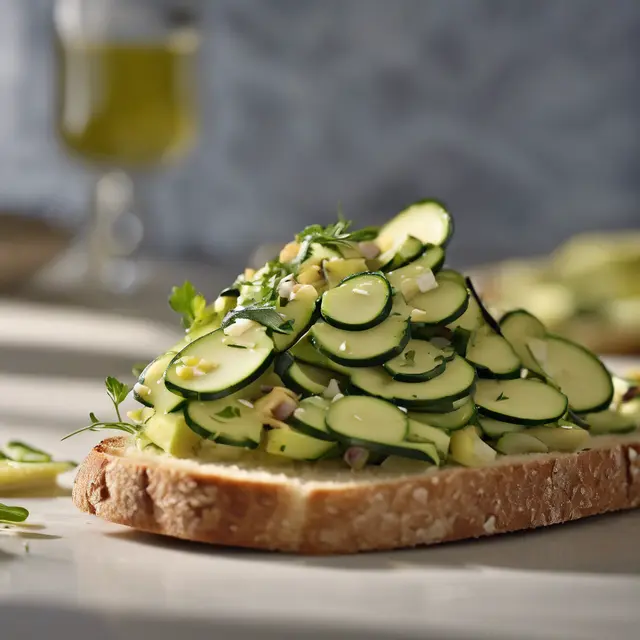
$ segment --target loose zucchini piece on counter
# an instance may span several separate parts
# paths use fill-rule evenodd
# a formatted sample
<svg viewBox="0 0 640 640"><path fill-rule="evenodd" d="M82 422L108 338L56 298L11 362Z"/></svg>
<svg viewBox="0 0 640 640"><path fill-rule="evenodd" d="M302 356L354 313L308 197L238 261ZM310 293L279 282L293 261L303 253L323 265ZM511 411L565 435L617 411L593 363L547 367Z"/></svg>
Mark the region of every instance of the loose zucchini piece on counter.
<svg viewBox="0 0 640 640"><path fill-rule="evenodd" d="M321 312L323 319L329 324L336 328L351 331L361 331L375 327L388 318L392 305L392 292L390 284L381 273L371 272L366 272L347 277L336 287L325 292L322 297Z"/></svg>
<svg viewBox="0 0 640 640"><path fill-rule="evenodd" d="M533 426L553 422L565 415L568 407L567 398L560 392L552 386L525 379L513 380L479 380L477 384L474 398L480 413L485 416L506 422Z"/></svg>
<svg viewBox="0 0 640 640"><path fill-rule="evenodd" d="M275 371L281 378L287 387L302 396L317 395L321 394L327 387L332 379L336 378L336 373L332 371L313 366L302 362L297 362L289 353L284 353L277 358L275 366Z"/></svg>
<svg viewBox="0 0 640 640"><path fill-rule="evenodd" d="M408 343L403 352L383 365L387 372L396 380L406 382L416 382L429 380L444 373L448 361L452 360L455 354L451 349L445 350L439 348L427 341L411 339Z"/></svg>
<svg viewBox="0 0 640 640"><path fill-rule="evenodd" d="M517 455L535 453L546 453L550 450L541 440L526 433L519 432L515 433L506 433L499 438L496 444L496 449L501 453L507 455Z"/></svg>
<svg viewBox="0 0 640 640"><path fill-rule="evenodd" d="M359 393L381 398L410 409L422 410L431 408L435 411L442 412L457 408L452 404L457 400L468 396L475 382L476 376L473 367L460 357L456 356L448 363L444 372L440 375L427 381L410 383L393 380L383 368L365 368L352 370L350 380L350 392Z"/></svg>
<svg viewBox="0 0 640 640"><path fill-rule="evenodd" d="M324 440L335 441L335 437L329 431L326 425L326 415L331 403L323 397L313 396L303 399L288 421L296 430L312 437Z"/></svg>
<svg viewBox="0 0 640 640"><path fill-rule="evenodd" d="M267 453L288 458L295 460L317 460L327 456L332 450L336 449L336 443L322 439L318 439L291 429L280 428L271 430L267 432L265 449Z"/></svg>
<svg viewBox="0 0 640 640"><path fill-rule="evenodd" d="M260 444L263 426L261 416L253 409L253 405L249 400L224 398L220 400L204 402L200 401L190 401L185 408L184 413L186 422L190 429L204 439L212 440L221 444L250 448L255 448Z"/></svg>
<svg viewBox="0 0 640 640"><path fill-rule="evenodd" d="M444 430L451 431L460 429L467 425L476 415L475 403L469 398L464 398L462 404L451 411L447 412L421 412L411 411L408 415L411 420L417 421Z"/></svg>
<svg viewBox="0 0 640 640"><path fill-rule="evenodd" d="M249 321L245 324L238 320L232 326L240 325L250 327L241 333L221 329L196 340L187 346L172 359L165 374L165 385L171 391L187 399L213 400L227 396L247 386L267 370L274 356L274 343L267 334L265 328Z"/></svg>
<svg viewBox="0 0 640 640"><path fill-rule="evenodd" d="M392 314L380 324L372 328L357 332L336 328L323 321L317 322L311 329L310 333L312 344L321 352L331 360L341 365L349 367L368 367L380 365L402 352L410 338L409 323L406 317Z"/></svg>
<svg viewBox="0 0 640 640"><path fill-rule="evenodd" d="M0 459L0 493L7 494L16 491L29 490L54 484L58 476L74 469L76 465L71 462L17 462L7 459Z"/></svg>
<svg viewBox="0 0 640 640"><path fill-rule="evenodd" d="M165 372L176 354L176 352L169 352L153 360L142 372L137 382L133 388L133 395L136 400L147 407L155 408L158 412L167 413L180 410L183 406L185 401L183 397L177 395L168 389L165 384L164 377Z"/></svg>
<svg viewBox="0 0 640 640"><path fill-rule="evenodd" d="M493 463L497 456L497 452L480 438L477 427L472 424L462 429L453 433L451 437L449 458L461 465L469 467L480 467L487 466Z"/></svg>
<svg viewBox="0 0 640 640"><path fill-rule="evenodd" d="M423 200L413 204L398 214L381 228L376 241L383 252L401 243L409 236L413 236L425 244L431 244L439 246L445 246L453 234L453 219L441 204L433 200Z"/></svg>
<svg viewBox="0 0 640 640"><path fill-rule="evenodd" d="M472 332L466 348L465 358L476 367L479 376L489 378L508 379L520 377L521 362L513 349L506 339L492 331L488 326Z"/></svg>

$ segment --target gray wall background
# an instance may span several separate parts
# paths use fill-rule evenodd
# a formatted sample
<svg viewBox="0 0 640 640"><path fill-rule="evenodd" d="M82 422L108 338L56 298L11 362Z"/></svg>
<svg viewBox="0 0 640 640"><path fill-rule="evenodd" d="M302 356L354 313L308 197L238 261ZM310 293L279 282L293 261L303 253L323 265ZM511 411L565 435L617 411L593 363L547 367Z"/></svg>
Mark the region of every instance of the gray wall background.
<svg viewBox="0 0 640 640"><path fill-rule="evenodd" d="M200 0L205 38L202 51L203 124L199 146L183 164L145 180L144 193L148 203L147 246L151 251L239 263L257 243L285 239L307 222L332 219L339 201L347 215L363 223L381 221L415 199L431 195L446 201L460 224L452 250L454 261L465 264L516 254L549 250L576 230L640 226L640 2L634 0L252 0ZM62 155L52 132L51 0L0 0L0 202L46 207L75 225L82 220L90 175Z"/></svg>

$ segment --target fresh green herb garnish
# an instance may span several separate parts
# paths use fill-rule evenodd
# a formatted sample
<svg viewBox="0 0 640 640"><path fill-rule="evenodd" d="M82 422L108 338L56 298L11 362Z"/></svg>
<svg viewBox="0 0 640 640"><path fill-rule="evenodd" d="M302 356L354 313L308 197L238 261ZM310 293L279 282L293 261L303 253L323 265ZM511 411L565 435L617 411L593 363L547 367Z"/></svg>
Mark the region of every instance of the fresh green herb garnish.
<svg viewBox="0 0 640 640"><path fill-rule="evenodd" d="M509 400L509 397L508 397L501 392L497 398L496 397L496 401L500 401Z"/></svg>
<svg viewBox="0 0 640 640"><path fill-rule="evenodd" d="M122 431L133 435L138 433L140 429L140 425L135 424L123 421L120 411L120 405L127 397L131 390L129 386L113 377L106 377L105 384L107 393L113 404L116 412L117 420L111 421L100 421L93 412L89 414L90 424L65 436L62 440L65 440L80 433L87 431L114 430Z"/></svg>
<svg viewBox="0 0 640 640"><path fill-rule="evenodd" d="M227 406L222 410L214 414L214 415L219 417L223 419L228 419L239 418L241 415L239 408L232 406Z"/></svg>
<svg viewBox="0 0 640 640"><path fill-rule="evenodd" d="M23 522L28 518L29 514L28 510L22 507L5 505L0 503L0 522L7 523L19 523Z"/></svg>
<svg viewBox="0 0 640 640"><path fill-rule="evenodd" d="M210 323L216 316L213 305L208 305L204 296L197 292L195 288L191 282L185 281L181 287L173 287L169 300L169 304L171 308L182 316L182 323L185 329L189 330L197 326L203 326Z"/></svg>
<svg viewBox="0 0 640 640"><path fill-rule="evenodd" d="M292 332L293 329L291 321L284 322L280 314L273 307L253 305L245 308L230 311L223 320L222 327L225 328L229 326L238 319L247 319L252 320L268 328L277 333L287 334Z"/></svg>
<svg viewBox="0 0 640 640"><path fill-rule="evenodd" d="M30 446L25 443L18 441L10 441L4 448L7 457L16 462L49 462L52 460L52 456L43 451Z"/></svg>
<svg viewBox="0 0 640 640"><path fill-rule="evenodd" d="M404 353L404 363L401 364L401 366L405 367L414 365L415 360L415 350L410 350Z"/></svg>

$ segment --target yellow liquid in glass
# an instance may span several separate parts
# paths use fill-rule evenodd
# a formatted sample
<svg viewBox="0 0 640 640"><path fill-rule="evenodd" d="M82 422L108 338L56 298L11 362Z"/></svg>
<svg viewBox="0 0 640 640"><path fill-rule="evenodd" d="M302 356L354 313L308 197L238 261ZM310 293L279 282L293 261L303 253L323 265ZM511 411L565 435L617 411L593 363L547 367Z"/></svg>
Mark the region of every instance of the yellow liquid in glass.
<svg viewBox="0 0 640 640"><path fill-rule="evenodd" d="M124 43L58 42L59 78L58 130L66 146L72 151L88 159L121 166L134 165L149 165L186 152L193 142L196 126L196 102L194 82L194 59L197 46L196 35L191 35L153 44Z"/></svg>

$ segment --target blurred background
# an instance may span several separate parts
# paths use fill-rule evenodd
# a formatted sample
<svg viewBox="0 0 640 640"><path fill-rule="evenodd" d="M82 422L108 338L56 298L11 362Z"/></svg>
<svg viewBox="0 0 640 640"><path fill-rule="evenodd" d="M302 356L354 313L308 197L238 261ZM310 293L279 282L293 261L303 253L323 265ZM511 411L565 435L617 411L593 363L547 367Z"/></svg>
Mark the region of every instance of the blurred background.
<svg viewBox="0 0 640 640"><path fill-rule="evenodd" d="M198 2L159 0L0 0L0 286L15 296L80 303L145 314L165 313L165 291L186 276L211 295L241 269L259 245L285 242L306 223L333 221L339 202L346 216L362 224L380 223L416 199L433 196L445 202L457 220L457 231L449 253L453 267L483 267L485 286L499 308L526 303L559 326L578 317L586 321L585 338L609 351L636 351L640 308L640 235L640 181L640 4L635 0L604 3L593 0L518 2L503 0L216 0ZM551 261L521 262L525 257L544 256L582 232L596 232ZM604 313L609 326L622 327L623 338L603 345L596 342ZM486 271L484 265L509 258L520 261Z"/></svg>

